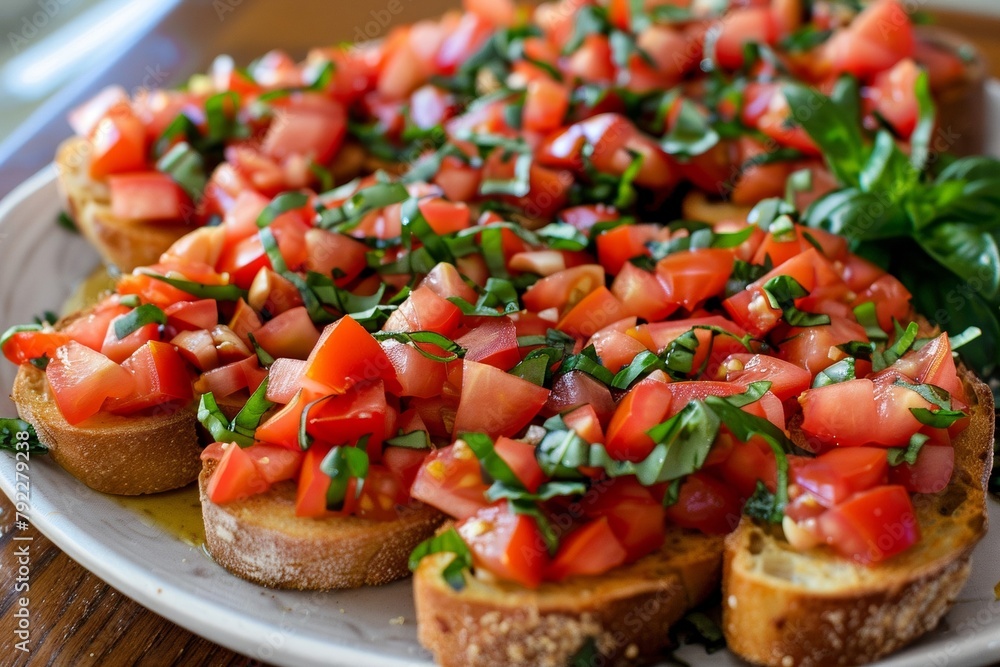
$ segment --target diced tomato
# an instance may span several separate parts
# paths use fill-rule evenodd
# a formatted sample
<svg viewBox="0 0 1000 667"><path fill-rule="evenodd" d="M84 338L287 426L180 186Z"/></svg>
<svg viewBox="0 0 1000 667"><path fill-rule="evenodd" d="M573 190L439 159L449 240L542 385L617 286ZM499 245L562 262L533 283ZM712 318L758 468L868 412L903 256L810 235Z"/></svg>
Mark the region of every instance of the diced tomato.
<svg viewBox="0 0 1000 667"><path fill-rule="evenodd" d="M807 491L825 507L832 507L839 504L854 494L884 483L889 469L885 450L880 448L864 447L833 448L799 467L794 472L794 479L797 484Z"/></svg>
<svg viewBox="0 0 1000 667"><path fill-rule="evenodd" d="M295 516L319 518L327 515L327 494L331 480L320 468L320 464L333 447L329 444L321 443L314 443L305 453L299 477L296 496L295 511ZM345 513L350 513L356 504L355 490L356 484L353 480L349 483L343 509Z"/></svg>
<svg viewBox="0 0 1000 667"><path fill-rule="evenodd" d="M599 260L609 274L617 275L631 258L649 255L645 244L656 238L657 230L656 225L637 224L639 225L622 225L602 233L597 238L596 244Z"/></svg>
<svg viewBox="0 0 1000 667"><path fill-rule="evenodd" d="M905 9L897 0L877 0L866 7L847 28L836 32L823 46L823 58L830 63L835 73L849 73L861 78L867 78L891 67L903 58L911 57L914 52L915 41L913 28Z"/></svg>
<svg viewBox="0 0 1000 667"><path fill-rule="evenodd" d="M224 504L241 500L266 490L268 485L249 454L242 448L230 442L225 448L225 452L219 461L207 485L206 492L210 501L217 504Z"/></svg>
<svg viewBox="0 0 1000 667"><path fill-rule="evenodd" d="M74 340L96 351L100 351L105 339L111 321L120 315L130 312L131 308L117 304L117 299L108 299L103 301L96 306L71 319L61 328L62 332Z"/></svg>
<svg viewBox="0 0 1000 667"><path fill-rule="evenodd" d="M146 324L129 333L123 338L119 339L115 327L115 323L122 320L127 315L121 315L110 321L100 352L116 363L121 363L138 349L151 340L159 340L159 325L155 323Z"/></svg>
<svg viewBox="0 0 1000 667"><path fill-rule="evenodd" d="M892 368L912 378L918 383L930 384L946 390L954 398L967 404L965 391L957 372L948 334L941 334L916 351L908 353L894 363Z"/></svg>
<svg viewBox="0 0 1000 667"><path fill-rule="evenodd" d="M341 146L347 131L346 113L342 105L335 101L316 95L299 94L289 97L287 105L280 105L275 110L275 117L263 139L261 146L264 153L280 160L295 156L307 156L322 164L329 163Z"/></svg>
<svg viewBox="0 0 1000 667"><path fill-rule="evenodd" d="M875 435L879 421L875 402L874 385L870 379L861 378L808 390L799 397L803 412L802 432L810 440L825 445L858 446L870 442Z"/></svg>
<svg viewBox="0 0 1000 667"><path fill-rule="evenodd" d="M151 171L109 175L108 179L112 215L121 220L148 221L180 221L189 217L193 210L189 198L170 176L161 172Z"/></svg>
<svg viewBox="0 0 1000 667"><path fill-rule="evenodd" d="M656 268L657 274L663 282L670 302L681 305L692 311L697 304L710 297L722 292L732 271L734 256L732 252L724 249L703 249L673 253L659 261Z"/></svg>
<svg viewBox="0 0 1000 667"><path fill-rule="evenodd" d="M420 200L419 209L435 233L442 235L460 231L467 228L470 223L471 215L468 205L463 202L451 202L441 198L433 197L428 199Z"/></svg>
<svg viewBox="0 0 1000 667"><path fill-rule="evenodd" d="M715 39L715 60L723 68L733 70L742 66L744 58L744 45L748 43L773 44L777 37L778 27L770 10L764 7L747 7L735 9L727 13L723 20L719 21L716 28L718 32Z"/></svg>
<svg viewBox="0 0 1000 667"><path fill-rule="evenodd" d="M665 420L674 397L668 384L653 380L647 379L638 383L620 402L608 426L606 447L611 457L618 460L641 461L649 455L656 443L645 432Z"/></svg>
<svg viewBox="0 0 1000 667"><path fill-rule="evenodd" d="M266 398L271 401L282 404L288 404L294 397L301 385L301 379L305 371L305 362L297 359L283 358L277 358L268 370L268 383Z"/></svg>
<svg viewBox="0 0 1000 667"><path fill-rule="evenodd" d="M582 502L586 507L587 515L591 517L606 517L612 531L627 553L626 562L631 562L659 548L664 542L666 513L662 503L633 477L620 477L596 483ZM593 496L594 502L589 502Z"/></svg>
<svg viewBox="0 0 1000 667"><path fill-rule="evenodd" d="M726 372L726 380L746 385L758 381L771 381L770 391L783 401L795 397L810 387L813 376L806 370L796 365L768 355L744 353L730 354L722 365Z"/></svg>
<svg viewBox="0 0 1000 667"><path fill-rule="evenodd" d="M920 531L909 494L904 487L896 485L882 486L854 495L843 503L819 516L819 528L827 543L843 556L861 564L880 562L904 551L919 541Z"/></svg>
<svg viewBox="0 0 1000 667"><path fill-rule="evenodd" d="M681 485L678 500L666 508L667 519L682 527L700 530L709 534L726 534L735 529L740 517L741 505L735 491L724 483L702 472L697 472L688 476Z"/></svg>
<svg viewBox="0 0 1000 667"><path fill-rule="evenodd" d="M74 426L100 411L106 399L126 397L134 390L133 376L125 369L105 356L75 341L70 341L56 350L55 358L51 359L46 369L46 376L56 404L66 421Z"/></svg>
<svg viewBox="0 0 1000 667"><path fill-rule="evenodd" d="M128 414L142 410L157 407L166 410L189 402L192 398L191 376L186 365L172 344L150 340L122 363L122 367L130 373L134 381L133 390L127 397L109 399L106 409L117 414Z"/></svg>
<svg viewBox="0 0 1000 667"><path fill-rule="evenodd" d="M401 390L394 368L377 341L359 324L348 315L325 328L309 356L303 382L319 391L342 392L354 384L382 379L387 391L396 394Z"/></svg>
<svg viewBox="0 0 1000 667"><path fill-rule="evenodd" d="M889 483L903 485L910 493L937 493L945 489L951 480L955 461L955 452L953 446L939 446L928 443L919 450L915 464L904 463L889 469Z"/></svg>
<svg viewBox="0 0 1000 667"><path fill-rule="evenodd" d="M404 447L388 446L382 451L383 463L397 480L408 496L411 488L421 466L429 454L430 450L408 448Z"/></svg>
<svg viewBox="0 0 1000 667"><path fill-rule="evenodd" d="M199 393L206 393L211 392L217 398L223 398L245 388L252 392L256 389L266 376L266 371L260 368L256 356L250 356L241 360L232 362L207 371L198 378L195 384L195 390Z"/></svg>
<svg viewBox="0 0 1000 667"><path fill-rule="evenodd" d="M466 350L464 359L490 365L506 371L514 367L520 360L520 356L517 341L517 332L515 324L508 316L494 318L484 318L480 324L457 339L456 343Z"/></svg>
<svg viewBox="0 0 1000 667"><path fill-rule="evenodd" d="M604 327L629 315L624 308L622 304L608 288L602 285L589 293L567 312L558 323L556 328L571 335L587 338Z"/></svg>
<svg viewBox="0 0 1000 667"><path fill-rule="evenodd" d="M562 312L576 305L587 295L598 288L604 286L604 269L599 265L582 265L570 268L537 281L523 295L522 302L528 310L538 312L551 308L555 308Z"/></svg>
<svg viewBox="0 0 1000 667"><path fill-rule="evenodd" d="M528 83L522 115L522 122L525 129L544 132L557 129L562 126L564 118L569 108L570 96L566 86L546 78L539 78Z"/></svg>
<svg viewBox="0 0 1000 667"><path fill-rule="evenodd" d="M219 365L218 352L210 332L203 329L198 330L180 331L170 342L178 351L182 358L187 361L200 371L206 371L215 368Z"/></svg>
<svg viewBox="0 0 1000 667"><path fill-rule="evenodd" d="M31 360L46 357L50 359L54 357L58 348L68 343L71 339L66 333L54 331L25 331L12 334L3 344L3 355L11 362L18 365L30 362Z"/></svg>
<svg viewBox="0 0 1000 667"><path fill-rule="evenodd" d="M848 355L836 346L854 341L867 342L868 338L864 328L854 321L841 317L831 317L831 324L789 329L784 336L785 340L781 343L778 356L783 359L804 368L815 375ZM857 375L865 375L859 371Z"/></svg>
<svg viewBox="0 0 1000 667"><path fill-rule="evenodd" d="M306 255L306 269L332 277L334 269L339 270L340 277L336 279L337 286L343 286L358 276L367 267L365 256L368 249L364 244L348 236L313 227L305 233Z"/></svg>
<svg viewBox="0 0 1000 667"><path fill-rule="evenodd" d="M545 404L550 392L546 389L489 365L467 360L463 362L463 375L460 401L454 427L454 436L469 432L483 432L493 438L503 435L514 436L537 414Z"/></svg>
<svg viewBox="0 0 1000 667"><path fill-rule="evenodd" d="M499 437L494 444L496 452L510 468L528 491L535 492L544 480L545 476L535 457L535 446L525 442L505 437Z"/></svg>
<svg viewBox="0 0 1000 667"><path fill-rule="evenodd" d="M202 300L177 302L164 308L164 312L168 320L168 324L178 331L209 330L219 324L218 317L218 305L216 299L200 299Z"/></svg>
<svg viewBox="0 0 1000 667"><path fill-rule="evenodd" d="M458 519L467 519L489 504L484 495L488 487L484 482L481 474L479 461L469 446L463 441L457 441L453 445L440 448L433 451L428 455L418 472L411 488L412 497L434 507Z"/></svg>
<svg viewBox="0 0 1000 667"><path fill-rule="evenodd" d="M621 302L623 310L630 315L638 316L649 321L662 320L676 310L679 305L668 295L668 286L655 274L646 271L626 261L612 283L611 292Z"/></svg>
<svg viewBox="0 0 1000 667"><path fill-rule="evenodd" d="M728 456L721 465L720 471L722 476L738 493L741 498L745 500L753 494L756 488L758 480L763 482L773 493L776 487L776 463L775 456L769 445L758 438L752 438L748 443L735 442ZM730 436L724 434L719 436L719 440Z"/></svg>
<svg viewBox="0 0 1000 667"><path fill-rule="evenodd" d="M876 75L869 92L873 99L875 109L893 128L902 139L908 139L915 128L918 116L918 107L915 91L915 86L920 70L913 60L906 58L897 63L890 69Z"/></svg>
<svg viewBox="0 0 1000 667"><path fill-rule="evenodd" d="M319 339L320 335L312 321L307 310L303 305L283 312L272 318L254 333L255 339L260 346L274 357L286 357L296 359L306 359Z"/></svg>
<svg viewBox="0 0 1000 667"><path fill-rule="evenodd" d="M475 566L484 568L501 579L515 582L532 589L539 587L548 562L548 554L534 516L512 513L505 502L479 510L474 516L457 523L456 529L472 552Z"/></svg>
<svg viewBox="0 0 1000 667"><path fill-rule="evenodd" d="M420 283L418 287L426 287L442 298L446 299L457 296L462 298L471 303L475 303L477 297L476 293L463 279L458 270L454 265L442 262L436 265L424 278Z"/></svg>
<svg viewBox="0 0 1000 667"><path fill-rule="evenodd" d="M587 442L593 444L605 442L605 438L601 422L592 404L587 404L576 408L563 415L563 419L567 426L572 429L582 438Z"/></svg>
<svg viewBox="0 0 1000 667"><path fill-rule="evenodd" d="M456 305L436 294L430 287L421 286L411 292L405 301L391 314L383 327L384 331L432 331L447 336L451 336L461 320L461 312Z"/></svg>
<svg viewBox="0 0 1000 667"><path fill-rule="evenodd" d="M371 382L354 386L341 395L336 395L324 400L320 400L313 405L306 420L306 430L309 435L320 440L336 444L352 444L364 436L370 436L368 443L369 456L375 461L381 458L375 453L381 451L378 447L385 436L387 404L384 386L381 382Z"/></svg>
<svg viewBox="0 0 1000 667"><path fill-rule="evenodd" d="M609 389L604 384L582 371L573 370L567 373L560 375L554 380L551 392L542 413L545 416L560 414L572 409L586 405L592 406L602 424L606 424L610 419L616 408Z"/></svg>
<svg viewBox="0 0 1000 667"><path fill-rule="evenodd" d="M607 517L600 517L569 533L562 541L558 551L545 572L546 579L558 581L577 575L597 575L602 574L624 563L628 557L628 553L611 528Z"/></svg>
<svg viewBox="0 0 1000 667"><path fill-rule="evenodd" d="M89 136L91 149L89 171L91 178L102 179L110 174L116 174L144 169L146 165L146 132L140 120L138 120L127 105L119 104L109 109L107 113L93 128Z"/></svg>

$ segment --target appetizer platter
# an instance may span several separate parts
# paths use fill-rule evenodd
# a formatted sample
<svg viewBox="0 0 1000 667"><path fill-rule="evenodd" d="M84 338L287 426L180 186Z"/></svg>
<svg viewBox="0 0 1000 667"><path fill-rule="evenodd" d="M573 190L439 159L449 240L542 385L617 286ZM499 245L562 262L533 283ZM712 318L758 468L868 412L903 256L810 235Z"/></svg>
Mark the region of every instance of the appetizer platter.
<svg viewBox="0 0 1000 667"><path fill-rule="evenodd" d="M5 293L2 349L19 419L3 420L3 445L15 451L1 480L13 498L30 478L33 521L72 556L126 593L174 621L254 657L280 663L625 664L656 662L692 636L708 645L676 653L699 662L799 665L928 659L937 651L962 664L986 663L998 620L991 560L974 557L997 542L989 526L995 392L982 381L998 363L1000 161L952 155L991 136L977 113L987 90L976 56L945 36L917 28L898 2L574 2L530 6L468 0L465 11L395 29L383 42L314 49L301 63L274 51L242 69L224 56L178 91L105 91L70 115L77 136L62 144L53 168L21 187L0 209L9 282L30 281L40 289ZM109 498L168 492L198 480L205 551L179 543ZM94 264L94 251L116 276L111 287L58 315L49 312ZM53 232L57 190L75 234Z"/></svg>

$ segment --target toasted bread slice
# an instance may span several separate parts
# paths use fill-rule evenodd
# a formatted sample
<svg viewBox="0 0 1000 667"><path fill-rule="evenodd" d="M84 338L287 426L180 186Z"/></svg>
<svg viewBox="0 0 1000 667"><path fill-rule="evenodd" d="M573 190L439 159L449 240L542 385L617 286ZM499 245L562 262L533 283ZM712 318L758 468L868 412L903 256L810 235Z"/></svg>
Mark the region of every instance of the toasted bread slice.
<svg viewBox="0 0 1000 667"><path fill-rule="evenodd" d="M599 576L578 576L559 583L544 583L537 591L489 578L483 573L466 575L466 588L457 592L446 583L441 572L454 556L446 553L425 557L413 575L419 639L442 667L512 665L565 666L590 640L607 665L645 662L661 653L670 644L669 629L693 606L704 600L718 585L723 538L672 528L662 548L634 563Z"/></svg>
<svg viewBox="0 0 1000 667"><path fill-rule="evenodd" d="M970 573L970 553L987 529L985 490L992 457L994 422L993 393L970 373L962 373L971 403L972 422L955 442L955 471L950 485L939 493L912 497L922 537L917 545L886 561L871 566L857 565L824 547L796 553L778 532L744 517L736 531L727 538L723 582L723 627L730 649L751 662L782 667L818 665L851 665L869 662L898 649L935 627L951 606Z"/></svg>
<svg viewBox="0 0 1000 667"><path fill-rule="evenodd" d="M445 517L435 509L418 503L400 509L398 520L384 522L368 520L352 516L315 519L295 516L296 485L291 481L278 483L265 493L222 505L208 500L206 488L217 461L205 461L199 483L207 550L218 563L237 576L267 587L306 590L326 590L385 584L409 575L408 556L418 544L432 535Z"/></svg>
<svg viewBox="0 0 1000 667"><path fill-rule="evenodd" d="M118 219L112 213L107 185L91 179L88 173L90 145L86 139L75 137L63 142L57 150L56 163L58 176L57 186L67 212L76 223L81 233L96 249L105 263L116 267L122 272L128 272L139 266L155 264L163 252L179 238L197 226L180 221L152 222Z"/></svg>
<svg viewBox="0 0 1000 667"><path fill-rule="evenodd" d="M44 372L30 365L22 365L15 379L11 396L21 418L33 424L41 441L48 447L53 460L75 477L91 488L104 493L127 495L154 493L181 487L194 481L200 469L200 452L195 405L160 414L119 416L102 412L77 425L70 425L60 412L51 395Z"/></svg>

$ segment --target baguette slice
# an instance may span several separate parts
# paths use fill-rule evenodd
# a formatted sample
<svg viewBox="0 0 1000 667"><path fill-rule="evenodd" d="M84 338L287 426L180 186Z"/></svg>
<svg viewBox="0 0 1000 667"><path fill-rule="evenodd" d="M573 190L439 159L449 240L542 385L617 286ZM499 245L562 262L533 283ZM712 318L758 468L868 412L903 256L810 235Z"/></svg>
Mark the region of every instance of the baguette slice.
<svg viewBox="0 0 1000 667"><path fill-rule="evenodd" d="M599 576L578 576L559 583L544 583L537 591L474 574L466 576L466 587L457 593L443 580L442 571L454 556L445 552L423 558L413 577L419 641L434 654L435 659L442 667L511 665L564 667L591 640L607 665L643 663L658 655L670 644L669 629L688 609L706 599L718 586L723 538L670 528L662 549L628 565Z"/></svg>
<svg viewBox="0 0 1000 667"><path fill-rule="evenodd" d="M110 195L106 184L91 179L88 173L91 146L86 139L75 137L63 142L58 148L55 161L58 175L57 186L65 208L83 235L98 252L105 263L116 267L124 274L139 266L156 264L161 254L183 235L196 228L196 225L177 221L152 222L120 219L113 215L110 205Z"/></svg>
<svg viewBox="0 0 1000 667"><path fill-rule="evenodd" d="M921 542L901 554L873 566L856 565L824 546L800 553L791 549L781 535L745 517L726 541L723 581L723 627L730 650L751 662L774 666L851 665L869 662L896 650L935 627L953 603L971 571L970 554L987 529L986 488L993 452L994 404L991 390L967 371L961 372L971 403L971 425L955 440L955 471L950 485L940 493L913 496L916 516L921 530Z"/></svg>
<svg viewBox="0 0 1000 667"><path fill-rule="evenodd" d="M206 461L199 477L199 485L207 548L214 560L237 576L267 587L306 590L326 590L385 584L409 575L408 556L418 544L432 535L445 517L435 509L419 503L403 508L396 521L373 521L351 516L320 519L295 517L296 485L290 481L276 484L268 491L240 501L219 505L207 499L207 484L218 462Z"/></svg>
<svg viewBox="0 0 1000 667"><path fill-rule="evenodd" d="M102 412L77 425L69 424L58 409L51 395L44 372L30 365L22 365L15 379L11 396L21 418L32 424L54 460L72 475L91 488L104 493L127 495L154 493L181 487L194 481L200 469L200 452L195 405L164 414L119 416Z"/></svg>

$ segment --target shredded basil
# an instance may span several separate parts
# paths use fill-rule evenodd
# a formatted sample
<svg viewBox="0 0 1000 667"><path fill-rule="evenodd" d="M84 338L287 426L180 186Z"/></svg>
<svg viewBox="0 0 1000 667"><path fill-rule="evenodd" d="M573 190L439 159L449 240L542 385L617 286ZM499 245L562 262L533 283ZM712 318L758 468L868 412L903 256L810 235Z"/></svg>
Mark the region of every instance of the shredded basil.
<svg viewBox="0 0 1000 667"><path fill-rule="evenodd" d="M128 313L114 319L115 336L120 340L137 330L149 324L166 325L167 318L163 310L154 304L141 304Z"/></svg>
<svg viewBox="0 0 1000 667"><path fill-rule="evenodd" d="M405 344L410 344L423 356L432 360L444 363L454 361L464 356L466 350L445 336L431 331L400 332L384 331L379 331L372 334L377 341L392 340ZM441 348L446 353L443 355L436 355L422 348L419 343L433 344Z"/></svg>
<svg viewBox="0 0 1000 667"><path fill-rule="evenodd" d="M12 418L0 418L0 449L15 452L26 452L30 454L44 454L48 452L48 448L40 441L33 425L20 419ZM27 437L19 437L20 433L25 433Z"/></svg>
<svg viewBox="0 0 1000 667"><path fill-rule="evenodd" d="M795 299L807 296L809 292L791 276L779 275L767 281L763 286L763 290L771 307L782 310L784 319L790 326L805 327L825 325L831 322L829 315L809 313L800 310L794 306Z"/></svg>
<svg viewBox="0 0 1000 667"><path fill-rule="evenodd" d="M887 451L887 459L890 466L895 467L905 463L911 465L916 465L917 457L924 444L929 441L929 436L919 433L915 433L911 438L906 448L889 448Z"/></svg>
<svg viewBox="0 0 1000 667"><path fill-rule="evenodd" d="M444 579L453 590L460 591L465 587L466 583L464 573L472 568L473 563L472 554L465 542L453 527L452 527L420 543L412 553L409 560L409 569L414 572L423 558L429 555L440 553L451 553L455 556L444 569L442 573Z"/></svg>
<svg viewBox="0 0 1000 667"><path fill-rule="evenodd" d="M354 491L355 498L360 497L369 468L369 457L365 448L364 438L356 446L340 445L333 447L320 463L320 471L329 477L331 481L327 491L326 504L327 510L338 511L342 509L348 494L350 479L356 480Z"/></svg>
<svg viewBox="0 0 1000 667"><path fill-rule="evenodd" d="M235 285L230 284L224 285L209 285L184 279L173 278L152 273L145 273L151 278L168 284L193 296L203 299L214 299L218 301L236 301L247 296L247 292Z"/></svg>
<svg viewBox="0 0 1000 667"><path fill-rule="evenodd" d="M285 192L278 195L269 202L258 216L256 222L258 228L263 228L267 227L276 219L281 215L289 211L303 207L308 203L309 196L301 192Z"/></svg>

